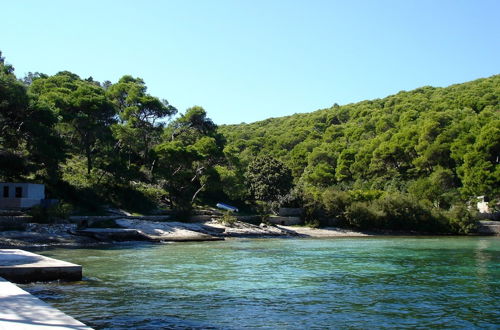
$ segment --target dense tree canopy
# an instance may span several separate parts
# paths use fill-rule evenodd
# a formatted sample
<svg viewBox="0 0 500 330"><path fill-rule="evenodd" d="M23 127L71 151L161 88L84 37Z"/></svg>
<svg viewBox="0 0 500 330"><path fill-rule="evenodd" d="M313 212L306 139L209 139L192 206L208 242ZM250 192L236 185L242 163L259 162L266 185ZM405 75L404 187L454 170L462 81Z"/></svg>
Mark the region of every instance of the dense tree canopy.
<svg viewBox="0 0 500 330"><path fill-rule="evenodd" d="M183 209L188 208L195 200L198 194L202 191L217 188L218 175L215 166L224 162L223 150L225 141L217 130L217 126L207 117L204 109L198 106L189 109L181 116L165 128L163 142L156 146L156 152L159 156L158 173L162 185L169 194L172 204Z"/></svg>
<svg viewBox="0 0 500 330"><path fill-rule="evenodd" d="M95 155L102 152L103 146L110 140L110 127L115 121L115 110L101 87L90 81L81 80L76 74L65 71L50 77L45 77L34 80L30 86L30 91L38 101L51 109L55 115L61 118L57 127L58 132L72 146L77 147L77 151L81 152L86 156L87 174L90 174L94 166Z"/></svg>
<svg viewBox="0 0 500 330"><path fill-rule="evenodd" d="M270 156L266 156L256 157L248 166L246 177L250 191L256 200L267 202L275 202L289 193L292 187L293 179L291 171L287 166L280 161Z"/></svg>
<svg viewBox="0 0 500 330"><path fill-rule="evenodd" d="M228 140L228 146L237 150L242 166L247 166L256 156L274 155L292 169L295 182L304 186L321 188L334 187L341 190L362 189L396 190L404 192L422 190L424 185L436 188L440 192L428 193L426 199L440 205L435 196L445 192L467 200L478 195L500 196L499 134L500 126L500 75L489 78L443 88L425 87L380 99L333 107L311 113L271 119L250 124L222 126L221 130ZM434 185L434 182L446 173L446 184Z"/></svg>
<svg viewBox="0 0 500 330"><path fill-rule="evenodd" d="M165 154L157 153L162 150L161 145L170 140L165 138L168 121L178 111L167 102L148 94L146 85L142 79L124 75L115 85L107 81L102 85L91 77L84 79L68 71L63 71L51 76L38 73L29 73L23 80L18 80L11 65L6 64L4 58L0 56L0 180L26 180L47 183L49 194L80 205L97 206L108 203L134 208L136 204L152 208L163 200L165 193L161 188L166 170L171 163L179 163L181 159L177 154L165 161ZM192 182L192 177L183 177L179 185L186 186L198 183L213 169L212 163L217 156L217 152L207 151L217 138L218 148L222 150L224 140L216 132L216 127L203 111L205 127L199 129L204 137L187 134L175 138L183 152L192 156L189 162L195 173L196 182ZM160 169L154 167L162 161L168 165ZM201 124L197 118L193 127ZM184 114L178 121L186 119Z"/></svg>
<svg viewBox="0 0 500 330"><path fill-rule="evenodd" d="M130 157L132 157L141 162L146 167L151 166L155 158L151 153L154 145L158 143L162 134L164 124L161 120L168 118L178 111L165 100L161 100L148 94L146 85L142 79L129 76L124 76L117 83L112 85L107 89L106 93L116 107L120 124L113 127L114 134L120 144L120 149Z"/></svg>
<svg viewBox="0 0 500 330"><path fill-rule="evenodd" d="M500 196L500 75L443 88L424 87L383 98L329 108L310 113L270 119L250 124L216 126L202 107L194 106L176 117L177 109L166 101L148 94L145 82L140 78L124 75L116 84L107 81L102 84L89 77L84 79L66 70L51 76L40 73L30 73L21 80L14 75L14 67L6 63L0 52L0 181L25 180L45 183L50 196L88 207L110 204L131 209L149 209L160 206L189 210L194 204L227 201L251 209L257 201L273 205L291 203L306 207L310 217L326 216L344 221L352 226L392 228L467 231L471 227L463 205L482 194L497 200ZM453 222L454 217L462 217L463 221ZM408 222L402 224L401 217L406 217Z"/></svg>

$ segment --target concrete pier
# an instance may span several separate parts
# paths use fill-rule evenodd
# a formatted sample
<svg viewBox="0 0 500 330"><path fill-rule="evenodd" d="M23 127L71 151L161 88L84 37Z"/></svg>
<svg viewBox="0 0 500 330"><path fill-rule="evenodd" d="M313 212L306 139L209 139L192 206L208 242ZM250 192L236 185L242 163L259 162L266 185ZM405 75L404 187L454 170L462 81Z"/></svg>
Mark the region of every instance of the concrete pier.
<svg viewBox="0 0 500 330"><path fill-rule="evenodd" d="M19 283L26 283L38 281L52 281L56 280L73 281L78 281L82 279L82 266L28 252L23 250L15 249L0 249L0 276L12 282Z"/></svg>
<svg viewBox="0 0 500 330"><path fill-rule="evenodd" d="M479 221L479 225L477 231L478 234L483 235L495 235L500 236L500 221Z"/></svg>
<svg viewBox="0 0 500 330"><path fill-rule="evenodd" d="M0 330L19 330L24 329L28 330L41 329L93 329L73 318L54 308L13 284L0 277Z"/></svg>

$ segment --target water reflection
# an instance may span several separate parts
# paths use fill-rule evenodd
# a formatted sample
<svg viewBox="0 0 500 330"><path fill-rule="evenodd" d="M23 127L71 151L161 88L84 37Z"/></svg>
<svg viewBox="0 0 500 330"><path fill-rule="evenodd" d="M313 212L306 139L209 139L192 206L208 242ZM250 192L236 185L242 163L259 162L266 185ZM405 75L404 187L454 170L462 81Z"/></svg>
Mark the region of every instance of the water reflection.
<svg viewBox="0 0 500 330"><path fill-rule="evenodd" d="M495 328L500 322L500 306L497 300L500 274L500 238L375 238L370 239L296 240L234 240L223 242L187 243L139 247L73 250L59 249L43 252L53 257L83 264L85 277L95 279L81 283L28 285L26 289L49 298L50 302L69 314L96 328L224 328L233 329L263 327L292 329L346 327L360 328L381 327L478 327Z"/></svg>

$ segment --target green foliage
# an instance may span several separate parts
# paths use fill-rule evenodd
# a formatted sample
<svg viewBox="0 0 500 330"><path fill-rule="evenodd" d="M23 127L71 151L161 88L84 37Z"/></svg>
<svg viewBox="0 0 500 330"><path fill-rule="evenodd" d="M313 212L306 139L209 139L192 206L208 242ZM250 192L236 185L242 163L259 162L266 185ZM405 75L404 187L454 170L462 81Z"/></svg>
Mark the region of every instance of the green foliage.
<svg viewBox="0 0 500 330"><path fill-rule="evenodd" d="M339 190L360 189L373 189L406 192L408 188L413 195L426 199L437 207L446 209L458 200L480 195L500 195L499 133L500 75L444 88L425 87L375 100L334 107L310 113L271 119L250 124L222 126L221 130L228 140L228 147L239 151L240 164L247 164L258 156L273 155L293 170L294 181L322 189L333 187Z"/></svg>
<svg viewBox="0 0 500 330"><path fill-rule="evenodd" d="M332 188L329 188L324 191L321 196L321 202L320 204L323 210L325 216L338 219L339 220L345 220L345 213L349 206L355 203L361 203L370 202L379 198L383 192L375 190L357 190L343 191Z"/></svg>
<svg viewBox="0 0 500 330"><path fill-rule="evenodd" d="M32 216L33 222L40 223L52 223L61 220L67 219L72 212L73 208L70 204L64 203L59 203L49 207L35 206L31 208L27 213Z"/></svg>
<svg viewBox="0 0 500 330"><path fill-rule="evenodd" d="M321 196L321 205L324 209L327 216L337 218L342 218L343 214L347 207L354 201L350 197L349 193L342 191L334 189L327 189Z"/></svg>
<svg viewBox="0 0 500 330"><path fill-rule="evenodd" d="M183 212L188 212L199 195L207 194L216 195L221 192L220 177L216 167L225 163L225 156L224 152L225 140L217 131L217 126L206 116L206 112L200 107L194 107L189 109L179 118L166 127L163 137L163 141L155 147L155 152L158 158L155 174L156 178L160 184L167 192L172 207Z"/></svg>
<svg viewBox="0 0 500 330"><path fill-rule="evenodd" d="M458 199L458 196L455 185L455 179L451 170L439 167L428 177L422 177L409 184L408 192L419 200L424 200L428 201L437 207L448 209L454 201Z"/></svg>
<svg viewBox="0 0 500 330"><path fill-rule="evenodd" d="M46 180L55 180L58 175L58 163L64 160L65 156L63 148L64 144L54 131L54 126L57 122L56 118L50 110L38 103L23 84L15 78L13 66L6 64L0 52L0 176L0 180L11 181L19 180L31 173Z"/></svg>
<svg viewBox="0 0 500 330"><path fill-rule="evenodd" d="M448 229L441 215L433 212L428 206L406 195L397 193L385 194L378 199L368 202L355 202L348 206L345 213L345 218L349 226L361 229L387 229L424 232L446 232Z"/></svg>
<svg viewBox="0 0 500 330"><path fill-rule="evenodd" d="M167 204L182 212L189 211L200 195L223 196L219 173L214 167L225 168L232 172L224 179L235 182L240 181L240 192L236 191L236 198L241 198L242 171L234 171L234 154L227 161L224 152L225 140L201 107L193 107L166 127L166 120L178 111L165 100L161 100L147 93L147 88L144 80L125 75L115 84L106 81L103 85L91 78L81 79L78 75L65 71L50 76L38 73L29 73L24 79L24 84L15 77L13 67L5 63L0 53L0 179L5 181L34 180L46 183L54 197L62 198L87 211L93 210L97 212L104 203L132 210L144 211Z"/></svg>
<svg viewBox="0 0 500 330"><path fill-rule="evenodd" d="M463 234L467 234L473 232L477 229L478 223L477 219L474 213L469 210L466 206L462 204L458 204L453 206L448 212L445 212L445 216L448 220L450 228L453 233Z"/></svg>
<svg viewBox="0 0 500 330"><path fill-rule="evenodd" d="M218 165L214 167L216 171L217 171L224 194L231 200L246 200L248 193L245 183L244 176L242 172L232 168L226 166Z"/></svg>
<svg viewBox="0 0 500 330"><path fill-rule="evenodd" d="M120 153L123 158L132 160L149 169L153 166L154 158L153 147L160 142L164 126L163 120L175 114L177 110L165 100L161 100L148 94L146 85L142 79L125 75L117 83L110 86L106 91L107 96L115 106L117 110L119 119L119 123L112 126L113 135L118 140Z"/></svg>
<svg viewBox="0 0 500 330"><path fill-rule="evenodd" d="M194 106L176 119L167 123L177 110L166 101L149 95L144 80L125 75L115 84L108 82L101 84L90 77L85 80L67 70L52 76L31 72L21 81L16 78L13 68L0 54L0 181L32 181L45 183L52 198L59 198L79 207L97 212L104 203L141 212L160 206L170 206L186 216L196 202L209 203L220 199L229 200L237 205L253 205L264 215L282 204L305 207L307 221L331 219L359 228L384 228L465 233L473 229L472 216L460 206L461 202L483 194L493 199L500 197L500 75L444 88L424 87L379 99L328 108L307 114L300 114L253 123L217 127L202 107ZM35 209L40 218L48 217Z"/></svg>
<svg viewBox="0 0 500 330"><path fill-rule="evenodd" d="M383 222L383 213L369 203L365 202L355 202L349 205L348 205L345 211L345 215L346 224L354 228L361 229L366 229L383 228L386 226Z"/></svg>
<svg viewBox="0 0 500 330"><path fill-rule="evenodd" d="M280 161L270 156L264 156L257 158L249 164L246 173L246 177L251 194L255 197L255 199L269 203L276 202L282 197L288 194L293 186L291 170Z"/></svg>
<svg viewBox="0 0 500 330"><path fill-rule="evenodd" d="M92 82L80 79L76 74L65 71L50 77L40 78L33 81L29 88L30 92L39 103L50 108L60 119L56 127L59 135L67 140L68 144L75 147L74 151L83 153L86 158L87 174L90 174L95 165L95 156L97 152L101 152L110 141L111 137L110 125L114 123L115 110L111 102L107 98L103 89Z"/></svg>
<svg viewBox="0 0 500 330"><path fill-rule="evenodd" d="M320 220L316 219L311 219L313 220L306 220L305 222L305 226L312 228L319 228L321 224Z"/></svg>
<svg viewBox="0 0 500 330"><path fill-rule="evenodd" d="M232 226L237 222L237 219L231 212L227 211L228 212L224 212L223 216L219 219L219 222L224 225L227 226L231 227Z"/></svg>

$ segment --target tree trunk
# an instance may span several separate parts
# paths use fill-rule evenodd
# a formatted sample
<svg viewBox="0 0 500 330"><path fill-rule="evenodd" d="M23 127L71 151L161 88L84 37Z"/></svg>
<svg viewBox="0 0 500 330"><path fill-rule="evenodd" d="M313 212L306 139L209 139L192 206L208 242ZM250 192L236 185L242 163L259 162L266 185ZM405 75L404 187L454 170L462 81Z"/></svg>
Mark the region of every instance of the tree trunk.
<svg viewBox="0 0 500 330"><path fill-rule="evenodd" d="M205 186L205 184L203 184L194 194L192 198L191 203L193 203L198 194L200 193Z"/></svg>
<svg viewBox="0 0 500 330"><path fill-rule="evenodd" d="M92 152L90 146L87 146L86 148L87 166L87 174L90 175L92 168L92 158L91 154Z"/></svg>

